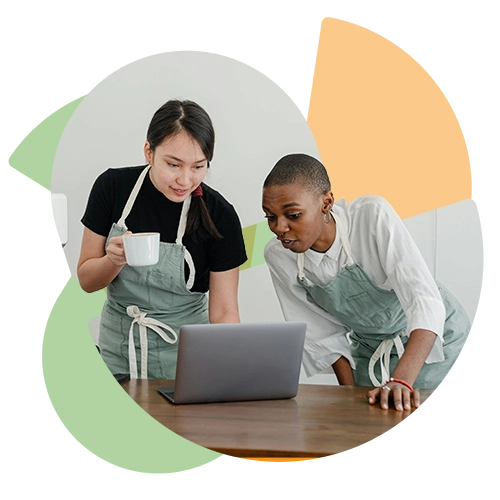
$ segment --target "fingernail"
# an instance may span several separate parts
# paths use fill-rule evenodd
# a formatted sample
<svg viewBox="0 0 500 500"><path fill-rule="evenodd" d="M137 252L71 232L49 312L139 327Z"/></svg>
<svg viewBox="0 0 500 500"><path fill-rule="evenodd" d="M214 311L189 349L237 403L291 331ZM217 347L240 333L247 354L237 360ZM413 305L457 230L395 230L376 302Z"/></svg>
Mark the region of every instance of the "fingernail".
<svg viewBox="0 0 500 500"><path fill-rule="evenodd" d="M385 404L382 404L382 408L385 409L387 409L387 404L383 403Z"/></svg>
<svg viewBox="0 0 500 500"><path fill-rule="evenodd" d="M372 404L373 400L371 397L368 399L370 404L371 402Z"/></svg>

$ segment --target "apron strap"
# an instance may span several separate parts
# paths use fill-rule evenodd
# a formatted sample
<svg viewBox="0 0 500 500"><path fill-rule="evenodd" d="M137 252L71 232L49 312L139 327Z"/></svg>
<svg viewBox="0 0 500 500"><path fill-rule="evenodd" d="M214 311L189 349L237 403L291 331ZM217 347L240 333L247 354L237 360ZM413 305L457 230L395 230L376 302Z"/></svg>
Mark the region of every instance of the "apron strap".
<svg viewBox="0 0 500 500"><path fill-rule="evenodd" d="M128 229L125 223L125 220L128 216L134 204L140 189L141 188L146 175L151 167L149 164L141 173L135 184L133 189L130 194L123 211L121 217L117 223L117 225L121 227L126 230Z"/></svg>
<svg viewBox="0 0 500 500"><path fill-rule="evenodd" d="M390 376L390 357L393 346L396 346L398 357L401 358L404 352L404 347L402 343L400 335L399 335L393 339L388 339L381 342L369 360L368 370L371 382L374 387L381 387L386 383ZM380 359L380 364L382 380L380 382L375 375L374 370L375 365Z"/></svg>
<svg viewBox="0 0 500 500"><path fill-rule="evenodd" d="M147 165L141 173L132 190L127 201L121 216L117 224L126 231L128 229L125 222L134 204L140 189L148 172L152 165ZM191 195L189 195L183 203L177 234L176 243L182 246L182 240L185 233L187 222L187 218L191 202ZM189 268L189 276L186 285L190 291L195 281L195 267L192 257L186 247L185 252L185 259Z"/></svg>
<svg viewBox="0 0 500 500"><path fill-rule="evenodd" d="M153 318L146 317L147 313L141 312L137 306L133 305L127 307L127 315L133 318L129 331L129 348L128 346L130 374L131 379L138 379L137 363L134 339L134 325L136 322L139 326L139 330L141 354L141 379L147 379L148 367L147 368L148 358L148 351L147 328L149 328L159 335L165 342L172 344L177 342L178 336L176 332L169 326ZM171 333L171 336L167 335L162 328Z"/></svg>
<svg viewBox="0 0 500 500"><path fill-rule="evenodd" d="M302 280L305 278L305 275L303 271L304 269L304 253L299 253L297 256L298 276L299 279Z"/></svg>
<svg viewBox="0 0 500 500"><path fill-rule="evenodd" d="M176 243L182 246L182 240L185 233L187 223L187 219L190 206L192 197L190 193L183 203L177 234Z"/></svg>
<svg viewBox="0 0 500 500"><path fill-rule="evenodd" d="M187 281L186 284L187 289L189 290L193 287L195 278L195 268L193 260L191 255L187 248L185 248L185 254L184 256L189 268L189 276Z"/></svg>

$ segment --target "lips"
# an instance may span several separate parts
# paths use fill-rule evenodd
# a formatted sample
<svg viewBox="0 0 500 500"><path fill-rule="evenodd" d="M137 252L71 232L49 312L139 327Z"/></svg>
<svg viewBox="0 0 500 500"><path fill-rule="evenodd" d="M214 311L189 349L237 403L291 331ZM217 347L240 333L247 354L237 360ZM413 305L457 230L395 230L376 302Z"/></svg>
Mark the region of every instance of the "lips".
<svg viewBox="0 0 500 500"><path fill-rule="evenodd" d="M279 240L282 244L283 247L287 249L291 249L296 242L296 240L284 239L279 239Z"/></svg>
<svg viewBox="0 0 500 500"><path fill-rule="evenodd" d="M179 196L183 196L188 193L188 189L181 190L179 189L173 189L174 193Z"/></svg>

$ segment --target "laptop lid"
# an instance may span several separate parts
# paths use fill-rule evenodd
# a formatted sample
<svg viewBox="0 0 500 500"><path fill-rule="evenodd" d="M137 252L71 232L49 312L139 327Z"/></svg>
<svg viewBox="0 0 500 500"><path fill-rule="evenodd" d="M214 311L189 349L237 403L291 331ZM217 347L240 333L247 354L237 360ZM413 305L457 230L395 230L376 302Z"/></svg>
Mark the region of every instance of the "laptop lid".
<svg viewBox="0 0 500 500"><path fill-rule="evenodd" d="M186 325L180 328L178 358L173 400L176 404L239 401L271 399L283 399L295 397L297 393L306 328L306 324L302 322L283 322L281 323L255 323Z"/></svg>

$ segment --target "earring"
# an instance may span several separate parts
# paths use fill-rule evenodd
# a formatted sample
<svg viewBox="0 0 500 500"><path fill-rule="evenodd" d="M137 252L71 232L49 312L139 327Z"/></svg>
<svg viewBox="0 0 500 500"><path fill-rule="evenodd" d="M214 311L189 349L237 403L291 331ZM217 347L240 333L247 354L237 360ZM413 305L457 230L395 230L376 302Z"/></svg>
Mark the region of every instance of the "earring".
<svg viewBox="0 0 500 500"><path fill-rule="evenodd" d="M331 216L329 212L326 212L324 215L324 219L325 223L329 224L331 220Z"/></svg>

